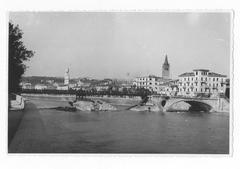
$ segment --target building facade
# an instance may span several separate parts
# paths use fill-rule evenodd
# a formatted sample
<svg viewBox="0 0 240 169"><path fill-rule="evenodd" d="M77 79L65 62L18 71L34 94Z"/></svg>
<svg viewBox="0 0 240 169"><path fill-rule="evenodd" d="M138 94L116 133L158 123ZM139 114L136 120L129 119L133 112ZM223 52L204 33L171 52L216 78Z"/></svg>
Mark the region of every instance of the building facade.
<svg viewBox="0 0 240 169"><path fill-rule="evenodd" d="M168 62L168 58L166 54L165 59L165 60L162 66L162 78L166 79L170 79L170 64Z"/></svg>
<svg viewBox="0 0 240 169"><path fill-rule="evenodd" d="M34 88L31 83L27 83L21 82L23 83L20 83L21 88L24 89L33 89Z"/></svg>
<svg viewBox="0 0 240 169"><path fill-rule="evenodd" d="M176 80L169 80L161 84L160 85L160 90L159 94L169 96L177 96L177 95L179 91L178 84L179 80L178 79Z"/></svg>
<svg viewBox="0 0 240 169"><path fill-rule="evenodd" d="M159 77L152 75L148 75L150 76L139 77L135 78L134 83L133 81L133 86L135 86L137 88L144 88L156 93L160 94L162 90L163 90L161 85L165 82L169 80Z"/></svg>
<svg viewBox="0 0 240 169"><path fill-rule="evenodd" d="M226 90L226 82L227 76L225 75L220 74L212 72L206 69L196 69L192 71L194 72L187 72L180 75L179 76L179 81L178 86L179 90L178 95L184 96L188 96L192 97L194 96L203 95L214 96L220 94L224 94Z"/></svg>
<svg viewBox="0 0 240 169"><path fill-rule="evenodd" d="M43 84L36 84L34 88L36 90L42 90L47 89L47 86Z"/></svg>

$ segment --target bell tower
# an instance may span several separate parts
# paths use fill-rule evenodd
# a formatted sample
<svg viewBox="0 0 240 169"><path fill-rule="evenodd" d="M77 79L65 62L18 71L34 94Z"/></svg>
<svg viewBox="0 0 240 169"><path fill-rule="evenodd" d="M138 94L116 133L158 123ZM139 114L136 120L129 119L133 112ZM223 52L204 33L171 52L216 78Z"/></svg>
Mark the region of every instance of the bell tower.
<svg viewBox="0 0 240 169"><path fill-rule="evenodd" d="M163 65L162 66L162 77L165 79L170 79L170 64L168 62L168 58L166 54L165 56L165 60Z"/></svg>

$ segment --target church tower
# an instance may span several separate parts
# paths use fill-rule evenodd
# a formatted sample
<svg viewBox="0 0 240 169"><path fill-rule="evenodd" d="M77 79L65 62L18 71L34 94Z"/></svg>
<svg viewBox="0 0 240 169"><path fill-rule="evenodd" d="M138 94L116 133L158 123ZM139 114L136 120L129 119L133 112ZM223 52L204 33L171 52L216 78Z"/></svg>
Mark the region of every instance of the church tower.
<svg viewBox="0 0 240 169"><path fill-rule="evenodd" d="M164 64L162 66L162 77L165 79L170 79L170 64L168 62L168 58L166 54Z"/></svg>

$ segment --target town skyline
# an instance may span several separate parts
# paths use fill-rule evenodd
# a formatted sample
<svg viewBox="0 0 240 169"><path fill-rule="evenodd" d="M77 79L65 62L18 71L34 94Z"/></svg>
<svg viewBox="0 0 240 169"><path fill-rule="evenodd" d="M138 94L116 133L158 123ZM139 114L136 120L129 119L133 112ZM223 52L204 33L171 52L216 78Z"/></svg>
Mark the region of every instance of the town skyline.
<svg viewBox="0 0 240 169"><path fill-rule="evenodd" d="M29 68L23 76L47 76L62 77L66 68L70 67L70 72L71 78L84 77L89 77L99 79L107 78L122 79L130 79L135 77L151 75L162 76L162 67L166 53L170 64L170 75L173 79L178 77L182 73L191 71L198 68L211 70L229 76L230 70L230 13L144 13L98 12L86 13L82 12L76 13L59 13L15 12L10 14L10 20L15 24L19 24L20 29L24 32L23 39L27 47L35 51L35 56L27 64Z"/></svg>

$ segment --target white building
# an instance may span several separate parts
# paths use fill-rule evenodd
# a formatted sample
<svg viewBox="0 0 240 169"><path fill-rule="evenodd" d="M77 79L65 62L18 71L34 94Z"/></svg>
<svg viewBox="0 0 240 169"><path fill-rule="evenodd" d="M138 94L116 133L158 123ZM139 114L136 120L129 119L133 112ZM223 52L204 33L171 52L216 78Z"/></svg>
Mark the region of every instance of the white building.
<svg viewBox="0 0 240 169"><path fill-rule="evenodd" d="M109 87L107 86L109 85L99 85L95 86L95 89L98 91L107 91Z"/></svg>
<svg viewBox="0 0 240 169"><path fill-rule="evenodd" d="M169 81L169 79L165 79L161 77L159 77L152 75L150 75L148 76L134 78L136 79L133 81L133 86L134 86L138 88L144 88L156 93L161 93L163 89L163 86L160 86L163 84L168 81Z"/></svg>
<svg viewBox="0 0 240 169"><path fill-rule="evenodd" d="M212 96L217 95L221 93L225 93L226 87L226 80L227 76L212 72L206 69L196 69L192 71L194 72L187 72L180 75L179 76L179 82L178 86L179 90L178 95L185 96L191 96L189 97L200 95L198 94L210 95Z"/></svg>
<svg viewBox="0 0 240 169"><path fill-rule="evenodd" d="M160 90L159 94L169 96L175 96L177 95L179 91L178 84L179 80L170 80L165 82L161 84L160 85Z"/></svg>
<svg viewBox="0 0 240 169"><path fill-rule="evenodd" d="M22 82L21 84L20 82L21 87L23 88L21 89L32 89L33 88L31 83L26 83Z"/></svg>
<svg viewBox="0 0 240 169"><path fill-rule="evenodd" d="M69 86L67 85L58 85L57 88L57 90L69 90Z"/></svg>
<svg viewBox="0 0 240 169"><path fill-rule="evenodd" d="M43 84L36 84L34 88L34 89L38 90L42 90L47 89L47 86Z"/></svg>

